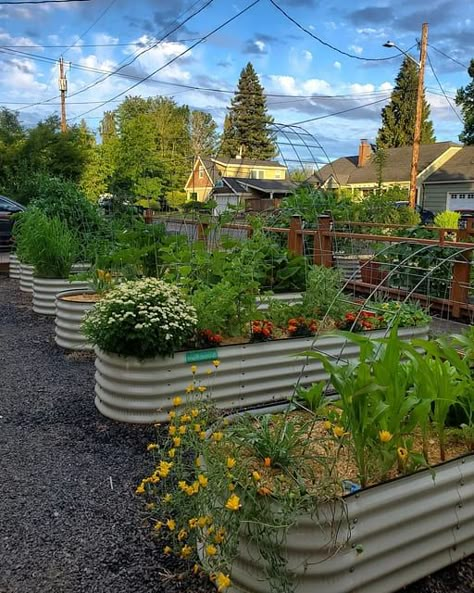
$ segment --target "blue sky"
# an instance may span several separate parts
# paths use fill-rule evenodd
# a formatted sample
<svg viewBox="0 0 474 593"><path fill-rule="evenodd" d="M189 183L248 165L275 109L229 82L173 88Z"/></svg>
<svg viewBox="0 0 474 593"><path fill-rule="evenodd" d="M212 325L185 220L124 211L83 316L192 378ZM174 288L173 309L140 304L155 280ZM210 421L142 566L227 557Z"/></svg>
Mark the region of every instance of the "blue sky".
<svg viewBox="0 0 474 593"><path fill-rule="evenodd" d="M161 94L173 97L178 102L211 112L220 125L232 94L183 88L171 83L233 91L242 67L252 61L268 94L268 106L277 123L288 124L329 116L302 124L299 139L286 128L280 137L288 164L298 165L307 161L325 162L324 152L332 157L356 153L360 137L374 140L380 121L380 111L388 97L401 63L397 50L381 47L389 38L407 50L415 44L424 21L429 23L429 54L432 65L450 102L450 107L428 64L426 69L425 84L438 140L456 140L462 126L453 99L457 88L470 82L465 69L474 53L470 51L474 18L474 0L465 0L462 4L447 0L354 1L274 0L290 15L316 36L345 52L361 58L394 58L382 61L369 61L347 57L320 43L294 25L267 0L261 0L257 5L154 76L155 80L140 84L130 93L146 96ZM122 74L144 77L187 49L197 40L250 4L252 0L216 0L172 34L166 34L210 0L93 0L83 3L0 6L0 104L19 110L24 122L32 123L59 109L57 94L57 66L50 61L64 53L64 59L72 64L68 70L69 95L68 116L71 120L96 107L84 116L89 126L96 130L103 110L114 108L118 103L100 104L130 87L136 80L112 75L84 92L78 92L105 76L86 69L113 70L159 39L166 38L122 70ZM31 107L21 104L42 102L52 98L49 102ZM330 114L359 107L340 116ZM293 148L283 142L306 145ZM437 50L446 53L460 64L442 55ZM418 51L415 46L411 51L418 59ZM43 47L75 44L71 47Z"/></svg>

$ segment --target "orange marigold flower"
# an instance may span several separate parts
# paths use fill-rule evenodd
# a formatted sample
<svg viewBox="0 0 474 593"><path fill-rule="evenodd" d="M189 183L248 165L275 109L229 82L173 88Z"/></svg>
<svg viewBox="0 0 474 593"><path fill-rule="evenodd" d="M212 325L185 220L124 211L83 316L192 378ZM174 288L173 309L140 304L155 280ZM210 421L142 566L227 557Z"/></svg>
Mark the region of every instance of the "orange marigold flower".
<svg viewBox="0 0 474 593"><path fill-rule="evenodd" d="M267 467L271 467L271 458L269 457L265 457L264 460L264 466Z"/></svg>

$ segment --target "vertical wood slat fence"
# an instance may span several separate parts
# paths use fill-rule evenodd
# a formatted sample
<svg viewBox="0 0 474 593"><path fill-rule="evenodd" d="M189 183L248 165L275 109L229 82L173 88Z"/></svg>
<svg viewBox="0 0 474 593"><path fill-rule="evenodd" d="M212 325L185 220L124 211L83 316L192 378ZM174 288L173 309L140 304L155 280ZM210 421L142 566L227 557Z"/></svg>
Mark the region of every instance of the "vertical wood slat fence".
<svg viewBox="0 0 474 593"><path fill-rule="evenodd" d="M373 229L383 229L395 232L400 230L414 228L409 225L357 222L334 222L330 215L320 215L315 229L304 229L300 216L293 216L288 228L265 226L264 231L286 236L288 250L295 255L305 255L305 239L310 238L312 246L311 261L316 265L335 267L335 247L339 239L347 239L353 241L394 244L407 243L411 245L430 246L444 248L448 247L460 251L453 261L451 277L446 279L449 283L449 298L434 297L420 292L413 292L410 296L426 305L449 311L452 317L474 316L474 306L469 300L471 273L473 264L472 255L474 248L474 216L467 217L464 229L444 229L436 227L422 227L439 233L437 239L414 238L383 234L374 234L366 231ZM206 242L210 246L217 243L219 237L212 235L212 223L205 221L174 219L158 219L166 225L174 225L173 232L180 232L178 228L180 224L187 229L186 233L191 240L195 239ZM241 237L251 237L252 227L245 224L223 224L220 232L233 231ZM362 293L371 293L375 284L351 279L346 282L348 287ZM391 296L405 298L409 293L399 288L392 288L380 285L376 289ZM349 227L351 231L337 231L337 227ZM354 228L360 228L362 232L354 232Z"/></svg>

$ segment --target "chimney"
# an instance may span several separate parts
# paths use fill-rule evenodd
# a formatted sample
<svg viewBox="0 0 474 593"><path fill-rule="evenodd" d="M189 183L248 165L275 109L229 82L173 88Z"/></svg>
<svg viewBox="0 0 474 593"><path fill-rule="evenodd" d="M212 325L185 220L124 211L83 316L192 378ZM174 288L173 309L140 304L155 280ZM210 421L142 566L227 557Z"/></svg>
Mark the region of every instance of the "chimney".
<svg viewBox="0 0 474 593"><path fill-rule="evenodd" d="M366 165L369 161L371 156L371 151L372 153L371 147L367 139L361 139L360 141L358 157L358 167L362 167Z"/></svg>

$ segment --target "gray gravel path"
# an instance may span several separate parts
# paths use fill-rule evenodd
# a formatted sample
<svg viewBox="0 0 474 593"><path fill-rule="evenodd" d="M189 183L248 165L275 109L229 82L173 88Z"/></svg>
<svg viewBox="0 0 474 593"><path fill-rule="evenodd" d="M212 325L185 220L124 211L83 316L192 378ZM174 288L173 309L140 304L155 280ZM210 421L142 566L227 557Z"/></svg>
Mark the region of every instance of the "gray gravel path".
<svg viewBox="0 0 474 593"><path fill-rule="evenodd" d="M17 282L0 277L0 593L209 593L214 590L207 580L191 577L185 566L161 554L163 543L153 538L143 519L141 504L134 495L134 488L148 468L144 451L153 434L152 429L119 424L105 419L96 412L93 402L93 356L68 355L54 346L54 321L35 315L31 309L31 297L20 292ZM404 593L474 593L474 561L473 557L407 588Z"/></svg>

